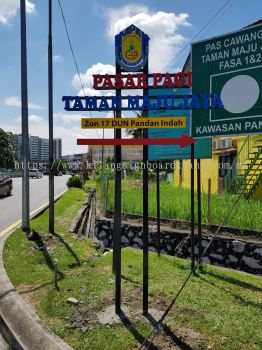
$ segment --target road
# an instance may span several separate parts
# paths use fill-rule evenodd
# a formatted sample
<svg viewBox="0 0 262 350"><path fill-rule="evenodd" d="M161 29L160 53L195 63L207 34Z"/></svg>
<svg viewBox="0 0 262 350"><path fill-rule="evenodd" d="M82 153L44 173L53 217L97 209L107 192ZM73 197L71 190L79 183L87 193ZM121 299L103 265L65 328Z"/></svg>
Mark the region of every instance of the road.
<svg viewBox="0 0 262 350"><path fill-rule="evenodd" d="M0 233L16 222L21 219L22 215L22 178L13 178L13 187L12 196L8 197L0 197ZM39 179L30 179L30 213L37 209L48 202L48 176L44 176L43 178ZM55 176L55 196L56 196L63 192L66 188L66 182L69 176L65 175L61 176Z"/></svg>

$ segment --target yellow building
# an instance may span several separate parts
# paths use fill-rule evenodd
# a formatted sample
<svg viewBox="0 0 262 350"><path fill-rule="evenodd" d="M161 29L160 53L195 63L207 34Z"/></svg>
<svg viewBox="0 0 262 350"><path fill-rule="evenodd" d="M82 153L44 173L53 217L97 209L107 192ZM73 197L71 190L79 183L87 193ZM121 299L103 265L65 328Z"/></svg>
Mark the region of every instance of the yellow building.
<svg viewBox="0 0 262 350"><path fill-rule="evenodd" d="M247 197L251 197L257 200L262 200L262 135L256 135L254 136L242 136L218 138L213 138L212 147L212 159L205 159L201 160L201 188L203 192L208 192L208 182L211 181L211 193L222 193L225 191L231 193L239 193L245 187L244 193ZM183 160L181 161L175 161L174 180L174 184L176 187L180 186L186 188L190 188L190 173L191 165L190 160ZM195 190L196 188L196 176L195 178Z"/></svg>

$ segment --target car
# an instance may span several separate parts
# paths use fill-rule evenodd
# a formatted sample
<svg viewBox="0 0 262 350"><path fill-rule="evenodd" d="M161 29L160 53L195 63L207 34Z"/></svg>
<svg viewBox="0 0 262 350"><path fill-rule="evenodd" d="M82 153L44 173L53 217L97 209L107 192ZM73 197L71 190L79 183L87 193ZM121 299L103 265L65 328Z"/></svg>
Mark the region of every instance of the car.
<svg viewBox="0 0 262 350"><path fill-rule="evenodd" d="M42 176L43 176L41 172L40 172L36 169L29 169L29 177L32 178L42 178Z"/></svg>
<svg viewBox="0 0 262 350"><path fill-rule="evenodd" d="M0 172L0 195L12 196L11 195L13 187L13 183L12 180L7 174Z"/></svg>

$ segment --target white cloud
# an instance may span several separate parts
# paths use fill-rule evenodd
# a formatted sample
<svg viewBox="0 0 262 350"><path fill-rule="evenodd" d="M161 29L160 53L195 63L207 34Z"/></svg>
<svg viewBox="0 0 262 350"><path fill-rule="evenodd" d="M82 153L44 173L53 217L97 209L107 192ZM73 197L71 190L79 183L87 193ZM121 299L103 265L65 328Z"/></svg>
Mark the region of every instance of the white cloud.
<svg viewBox="0 0 262 350"><path fill-rule="evenodd" d="M18 0L1 0L0 3L0 24L4 24L5 25L9 24L9 19L14 16L16 15L17 11L20 7L20 1ZM30 14L31 14L35 13L35 5L32 1L26 0L26 12Z"/></svg>
<svg viewBox="0 0 262 350"><path fill-rule="evenodd" d="M10 96L12 97L9 97L4 100L4 104L8 106L14 107L21 108L21 99L19 97L15 96ZM32 102L28 102L28 108L32 110L42 110L45 108L42 106Z"/></svg>
<svg viewBox="0 0 262 350"><path fill-rule="evenodd" d="M61 121L66 124L73 123L71 122L76 122L80 123L81 122L81 118L84 118L85 116L80 114L76 114L66 113L58 112L60 113L54 113L54 120L58 122L62 122Z"/></svg>
<svg viewBox="0 0 262 350"><path fill-rule="evenodd" d="M55 55L53 56L53 60L55 63L59 63L63 61L63 56L60 54Z"/></svg>
<svg viewBox="0 0 262 350"><path fill-rule="evenodd" d="M160 11L156 12L150 11L148 7L131 4L120 8L112 8L106 11L106 16L108 20L107 33L109 40L113 41L115 35L128 26L134 24L150 36L150 40L149 45L150 49L149 62L150 71L156 72L161 70L179 50L186 41L185 37L178 33L179 28L183 26L188 26L192 25L188 21L188 14L184 13L177 14Z"/></svg>
<svg viewBox="0 0 262 350"><path fill-rule="evenodd" d="M95 74L115 74L115 68L113 65L107 64L98 63L93 65L89 68L87 70L85 73L80 73L81 80L83 84L84 88L84 94L88 96L90 96L97 95L97 96L101 95L101 90L94 90L93 87L93 79L92 75ZM80 90L79 94L83 95L83 91L81 93L82 87L78 74L75 74L72 81L73 86L78 90L80 89Z"/></svg>
<svg viewBox="0 0 262 350"><path fill-rule="evenodd" d="M65 119L69 117L70 119L70 113L67 115L61 112L54 114L55 119L54 122L54 138L62 138L62 154L72 154L75 152L79 152L79 153L87 151L87 146L77 146L77 138L87 138L102 139L102 130L89 129L81 129L80 120L83 115L76 115L76 113L72 119L76 119L69 125L61 124L61 120ZM48 120L40 116L34 115L29 115L29 134L45 138L48 138ZM10 131L14 133L21 133L21 118L17 118L8 122L0 122L0 128L2 128L6 131ZM113 131L109 129L105 129L105 138L113 138Z"/></svg>

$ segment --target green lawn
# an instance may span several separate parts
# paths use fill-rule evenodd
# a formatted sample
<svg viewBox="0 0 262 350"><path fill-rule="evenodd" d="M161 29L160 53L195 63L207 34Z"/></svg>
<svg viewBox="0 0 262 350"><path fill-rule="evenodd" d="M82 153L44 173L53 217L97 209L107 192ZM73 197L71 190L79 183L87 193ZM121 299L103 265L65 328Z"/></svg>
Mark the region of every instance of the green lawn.
<svg viewBox="0 0 262 350"><path fill-rule="evenodd" d="M177 188L166 182L162 182L160 187L161 213L161 217L171 219L176 219L190 221L190 191L182 188ZM242 229L250 229L262 231L262 222L261 218L262 206L261 202L250 200L246 200L241 198L228 220L226 225ZM137 214L142 214L142 188L138 181L122 180L122 208L123 212ZM212 224L220 225L223 218L236 198L236 195L228 194L219 195L213 194L211 198L211 218ZM156 216L156 189L155 184L150 184L149 189L149 216ZM110 181L108 196L108 209L114 210L114 182ZM202 194L202 217L203 223L207 223L207 205L208 199L206 194Z"/></svg>
<svg viewBox="0 0 262 350"><path fill-rule="evenodd" d="M32 221L32 227L42 236L37 247L46 246L49 250L36 249L37 243L27 240L20 230L15 231L8 239L4 251L4 262L9 276L14 285L22 295L34 308L38 314L53 331L77 350L123 350L136 349L138 345L136 338L142 340L153 327L136 313L128 327L122 325L106 326L99 325L94 318L95 313L113 303L114 286L108 282L115 277L111 274L112 254L100 255L93 251L90 241L76 239L75 235L68 232L71 221L86 197L86 193L79 189L71 189L55 204L56 222L56 233L55 238L47 234L48 220L47 212ZM193 349L250 350L258 350L262 348L262 335L259 328L262 323L262 279L240 273L225 272L213 267L205 266L202 274L193 277L178 300L177 304L171 311L166 320L166 324L174 335L183 339L185 343ZM149 273L150 307L164 310L182 284L189 272L189 262L166 256L159 257L153 253L149 257ZM133 310L141 309L142 255L139 250L125 249L121 252L123 258L122 271L123 302ZM81 303L76 306L65 303L68 297L76 297ZM59 272L58 292L54 285L54 276L55 264ZM160 336L155 339L157 344L164 344L165 338Z"/></svg>

